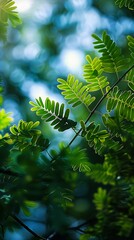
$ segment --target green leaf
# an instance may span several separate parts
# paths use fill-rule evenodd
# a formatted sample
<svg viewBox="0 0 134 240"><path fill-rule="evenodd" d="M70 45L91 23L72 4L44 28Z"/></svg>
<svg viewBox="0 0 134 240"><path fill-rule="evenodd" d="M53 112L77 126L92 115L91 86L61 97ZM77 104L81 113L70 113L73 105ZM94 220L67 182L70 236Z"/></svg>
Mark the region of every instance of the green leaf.
<svg viewBox="0 0 134 240"><path fill-rule="evenodd" d="M29 149L32 151L32 149L36 151L36 150L41 149L39 150L44 150L48 147L49 143L48 139L46 139L41 135L41 131L35 128L41 123L38 121L34 122L30 121L31 122L26 122L22 120L20 120L18 124L18 126L14 125L10 127L10 132L12 133L11 138L14 142L14 146L15 148L20 150L21 151L25 151Z"/></svg>
<svg viewBox="0 0 134 240"><path fill-rule="evenodd" d="M64 131L70 128L72 128L76 126L76 122L72 121L74 120L69 119L69 115L70 111L69 109L64 110L64 106L63 102L61 105L57 102L55 103L52 99L52 101L48 98L46 98L45 103L46 104L43 104L41 98L39 99L40 100L36 99L36 103L31 102L31 105L34 106L31 110L34 111L36 111L36 113L38 116L42 116L40 117L47 122L51 122L51 125L54 126L55 129L58 129L58 131Z"/></svg>
<svg viewBox="0 0 134 240"><path fill-rule="evenodd" d="M33 207L37 207L38 203L37 205L37 202L26 200L25 200L24 204L28 207L35 208Z"/></svg>
<svg viewBox="0 0 134 240"><path fill-rule="evenodd" d="M91 169L90 167L90 163L86 153L85 149L81 149L78 147L73 148L75 149L66 149L67 153L67 157L69 162L71 165L73 170L76 171L88 173L90 173ZM78 157L75 156L80 156Z"/></svg>
<svg viewBox="0 0 134 240"><path fill-rule="evenodd" d="M9 125L10 127L10 125L13 120L14 119L10 117L11 113L6 113L4 109L1 109L0 112L0 131L8 127Z"/></svg>
<svg viewBox="0 0 134 240"><path fill-rule="evenodd" d="M100 211L101 210L102 210L106 207L107 199L107 193L105 189L99 188L98 187L98 192L94 194L94 202L96 206L96 209Z"/></svg>
<svg viewBox="0 0 134 240"><path fill-rule="evenodd" d="M59 89L62 90L62 95L64 95L64 97L68 102L68 104L72 104L73 107L76 107L80 105L81 104L83 104L88 108L95 99L95 97L91 97L87 90L87 86L85 86L80 82L77 80L74 79L76 78L72 75L68 75L68 77L66 81L60 78L57 80L60 84L58 86Z"/></svg>
<svg viewBox="0 0 134 240"><path fill-rule="evenodd" d="M7 23L9 19L13 27L15 27L20 24L22 23L22 22L19 16L18 17L18 13L15 11L17 7L15 6L15 2L11 0L1 0L0 3L0 22L4 24L8 24Z"/></svg>
<svg viewBox="0 0 134 240"><path fill-rule="evenodd" d="M134 37L133 37L129 35L127 37L128 41L128 45L131 53L132 58L134 59Z"/></svg>
<svg viewBox="0 0 134 240"><path fill-rule="evenodd" d="M125 77L125 80L128 84L129 88L133 91L134 91L134 69L130 69L132 70L130 71L129 72Z"/></svg>
<svg viewBox="0 0 134 240"><path fill-rule="evenodd" d="M85 122L81 122L82 131L81 135L85 137L89 145L89 146L94 148L96 153L99 153L97 154L101 155L102 150L105 145L104 143L106 143L108 136L109 138L109 132L108 134L107 130L100 130L100 126L99 124L97 125L93 122L92 122L86 127L84 123Z"/></svg>
<svg viewBox="0 0 134 240"><path fill-rule="evenodd" d="M117 110L119 115L124 117L126 119L130 121L134 122L134 94L130 91L120 91L118 87L117 86L108 94L107 109L109 112L115 109Z"/></svg>
<svg viewBox="0 0 134 240"><path fill-rule="evenodd" d="M69 109L66 109L64 116L65 119L68 119L70 111Z"/></svg>
<svg viewBox="0 0 134 240"><path fill-rule="evenodd" d="M115 0L115 4L119 6L120 8L125 7L126 7L130 10L134 10L134 1L132 0Z"/></svg>
<svg viewBox="0 0 134 240"><path fill-rule="evenodd" d="M44 107L44 105L41 97L39 97L39 100L40 106Z"/></svg>
<svg viewBox="0 0 134 240"><path fill-rule="evenodd" d="M15 11L17 7L15 6L15 2L11 0L0 0L0 39L5 40L6 38L8 22L9 20L14 28L15 27L20 24L22 23L22 22L19 16L17 11Z"/></svg>
<svg viewBox="0 0 134 240"><path fill-rule="evenodd" d="M32 216L31 215L30 209L28 207L24 206L22 206L21 209L24 215L28 217Z"/></svg>
<svg viewBox="0 0 134 240"><path fill-rule="evenodd" d="M120 48L117 47L115 43L106 32L103 32L102 39L100 38L95 34L92 35L92 37L96 40L94 43L94 48L98 50L102 55L103 56L99 59L102 61L102 65L105 72L112 73L117 73L121 71L126 69L128 66L127 62L128 63L129 62L128 59L124 58L121 54L121 52Z"/></svg>
<svg viewBox="0 0 134 240"><path fill-rule="evenodd" d="M18 130L16 126L14 125L10 127L10 132L14 135L18 134Z"/></svg>
<svg viewBox="0 0 134 240"><path fill-rule="evenodd" d="M90 84L87 85L87 89L89 92L93 92L96 91L101 90L101 91L103 95L103 88L105 88L109 83L106 77L102 75L103 71L103 68L102 63L100 59L96 57L92 60L92 58L88 55L87 54L86 59L88 62L88 64L84 65L84 75L83 75L85 80Z"/></svg>

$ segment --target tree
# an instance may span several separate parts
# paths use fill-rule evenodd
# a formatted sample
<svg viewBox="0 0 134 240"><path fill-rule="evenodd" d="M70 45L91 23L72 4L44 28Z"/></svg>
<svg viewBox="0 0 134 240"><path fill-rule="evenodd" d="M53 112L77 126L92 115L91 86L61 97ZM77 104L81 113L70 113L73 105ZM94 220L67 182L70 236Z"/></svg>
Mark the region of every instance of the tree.
<svg viewBox="0 0 134 240"><path fill-rule="evenodd" d="M58 88L67 101L68 105L54 101L48 97L44 100L40 97L34 101L30 101L31 111L35 112L39 121L28 121L20 120L17 125L11 125L12 119L3 107L0 111L0 149L1 159L0 176L1 186L0 190L1 226L1 239L4 239L6 229L15 229L22 225L35 239L78 239L82 240L87 239L133 239L134 235L134 211L133 207L134 195L134 183L133 170L134 162L133 158L134 136L133 126L134 118L134 39L131 35L127 36L128 50L124 57L121 50L105 31L101 35L93 33L94 47L100 55L93 59L90 54L85 57L87 62L84 66L83 82L79 80L69 73L67 79L58 78ZM41 237L27 226L19 216L20 209L28 217L30 218L31 209L41 204L47 210L43 220L46 227L45 236ZM0 1L1 19L1 25L5 33L9 19L14 26L21 22L15 10L15 3L12 1ZM49 123L55 129L57 136L59 131L64 140L56 146L51 146L49 136L45 134L42 127L39 127L40 123L43 125ZM79 121L72 108L80 110L84 107L88 114L86 121L82 116ZM132 11L134 8L133 1L114 1L120 7L126 6ZM68 131L74 131L74 136L68 141L64 139L68 136ZM94 117L96 113L101 110L102 104L104 109L99 119ZM1 95L0 102L2 107L3 98ZM1 85L0 91L3 92L3 86ZM0 37L5 39L5 34ZM123 81L124 84L119 84Z"/></svg>

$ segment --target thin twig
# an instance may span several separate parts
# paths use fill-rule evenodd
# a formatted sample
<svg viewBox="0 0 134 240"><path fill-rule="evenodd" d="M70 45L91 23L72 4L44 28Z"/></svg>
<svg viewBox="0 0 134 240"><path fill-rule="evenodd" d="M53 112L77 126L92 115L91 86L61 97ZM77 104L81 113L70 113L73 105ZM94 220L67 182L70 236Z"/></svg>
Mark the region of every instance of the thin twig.
<svg viewBox="0 0 134 240"><path fill-rule="evenodd" d="M80 228L85 226L89 224L89 220L86 221L74 227L69 227L68 230L82 230Z"/></svg>
<svg viewBox="0 0 134 240"><path fill-rule="evenodd" d="M47 235L47 240L51 240L51 238L53 238L56 234L56 232L54 232Z"/></svg>
<svg viewBox="0 0 134 240"><path fill-rule="evenodd" d="M45 221L40 220L36 219L28 218L23 217L22 221L33 222L35 222L41 224L45 224Z"/></svg>
<svg viewBox="0 0 134 240"><path fill-rule="evenodd" d="M0 169L0 174L2 174L14 177L18 177L22 175L23 174L20 174L16 172L14 172L10 170Z"/></svg>
<svg viewBox="0 0 134 240"><path fill-rule="evenodd" d="M126 75L130 70L134 68L134 65L132 65L121 77L117 80L109 90L109 91L106 92L100 99L96 105L90 113L88 117L85 122L86 125L87 123L94 113L98 107L106 97L113 89ZM69 143L67 147L69 147L74 141L80 133L82 130L82 128L79 129L79 130L72 139Z"/></svg>
<svg viewBox="0 0 134 240"><path fill-rule="evenodd" d="M25 224L17 217L15 215L11 215L12 218L24 228L35 237L39 239L40 240L48 240L46 238L42 237L36 233L32 230Z"/></svg>

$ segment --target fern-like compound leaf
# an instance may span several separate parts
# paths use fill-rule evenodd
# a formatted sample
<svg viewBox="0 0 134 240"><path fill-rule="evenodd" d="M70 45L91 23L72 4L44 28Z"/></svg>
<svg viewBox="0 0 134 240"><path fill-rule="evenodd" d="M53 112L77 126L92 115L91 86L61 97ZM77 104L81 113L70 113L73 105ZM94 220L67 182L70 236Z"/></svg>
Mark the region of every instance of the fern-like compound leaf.
<svg viewBox="0 0 134 240"><path fill-rule="evenodd" d="M89 146L94 148L96 153L101 154L101 153L104 143L109 136L108 132L106 131L108 130L100 130L100 125L95 125L95 123L93 122L90 123L88 127L86 127L84 122L82 120L81 123L82 131L81 135L85 137L87 141Z"/></svg>
<svg viewBox="0 0 134 240"><path fill-rule="evenodd" d="M127 36L129 48L131 53L132 58L134 58L134 37L133 37L129 35Z"/></svg>
<svg viewBox="0 0 134 240"><path fill-rule="evenodd" d="M97 210L101 210L105 209L105 208L107 201L107 193L105 189L99 188L98 187L98 192L94 194L94 202Z"/></svg>
<svg viewBox="0 0 134 240"><path fill-rule="evenodd" d="M34 149L39 150L37 149L44 150L48 147L49 143L48 139L46 139L41 135L41 131L35 128L41 123L39 121L33 122L32 121L28 122L21 120L20 120L17 127L17 125L15 125L11 126L10 129L11 135L12 133L11 138L15 143L14 142L15 149L19 149L21 151L25 151L29 149Z"/></svg>
<svg viewBox="0 0 134 240"><path fill-rule="evenodd" d="M125 119L133 122L134 120L134 94L130 91L120 91L118 87L117 86L108 94L107 109L110 113L111 110L116 109L120 116L123 116Z"/></svg>
<svg viewBox="0 0 134 240"><path fill-rule="evenodd" d="M131 10L134 10L134 1L132 0L115 0L115 4L119 6L121 8L124 6Z"/></svg>
<svg viewBox="0 0 134 240"><path fill-rule="evenodd" d="M100 58L102 62L102 66L103 66L105 72L112 73L116 73L121 71L127 68L127 64L125 64L129 61L125 59L121 56L121 52L120 48L117 47L115 43L106 32L103 32L102 39L95 34L92 35L95 40L94 45L95 45L94 48L98 50L98 52L102 53L102 57Z"/></svg>
<svg viewBox="0 0 134 240"><path fill-rule="evenodd" d="M85 80L89 83L87 86L87 88L89 92L93 92L96 91L101 90L102 94L103 92L103 88L104 88L110 83L108 82L106 77L102 75L103 71L103 68L102 63L100 59L96 57L92 60L92 58L88 55L87 54L86 59L88 63L84 67L84 75L83 75Z"/></svg>
<svg viewBox="0 0 134 240"><path fill-rule="evenodd" d="M20 24L22 23L22 22L19 16L17 11L16 10L17 6L16 8L15 3L13 0L0 0L0 39L4 40L6 39L6 35L7 31L8 21L10 21L13 27L15 27Z"/></svg>
<svg viewBox="0 0 134 240"><path fill-rule="evenodd" d="M10 113L6 113L4 109L1 109L0 112L0 131L4 129L10 125L13 120L10 115L12 114Z"/></svg>
<svg viewBox="0 0 134 240"><path fill-rule="evenodd" d="M15 27L19 24L21 23L21 19L19 17L17 12L15 11L17 7L15 6L15 2L11 0L1 0L0 3L0 22L6 24L7 24L7 23L9 19L13 27Z"/></svg>
<svg viewBox="0 0 134 240"><path fill-rule="evenodd" d="M94 179L95 182L97 182L105 184L112 184L110 185L114 184L116 178L114 170L112 164L110 164L106 161L102 164L104 165L100 164L90 164L90 170L91 168L90 174L90 178ZM99 179L98 177L99 175Z"/></svg>
<svg viewBox="0 0 134 240"><path fill-rule="evenodd" d="M131 135L134 136L133 126L133 122L128 121L124 119L120 121L119 122L119 118L115 116L110 116L110 115L106 113L107 114L103 114L102 119L104 124L108 130L108 131L112 137L117 138L122 140L120 141L124 141L124 138L126 141L126 133Z"/></svg>
<svg viewBox="0 0 134 240"><path fill-rule="evenodd" d="M41 117L41 118L47 122L51 122L51 125L55 127L53 128L56 129L60 131L64 131L70 128L71 128L75 127L77 123L67 117L69 117L70 110L68 109L64 110L64 105L62 102L61 106L59 103L52 100L52 101L48 98L46 98L45 102L42 101L41 97L38 98L40 99L36 99L36 102L31 102L29 103L33 106L31 110L34 111L36 111L36 114Z"/></svg>
<svg viewBox="0 0 134 240"><path fill-rule="evenodd" d="M126 75L125 80L128 84L129 88L133 91L134 91L134 69L133 69Z"/></svg>
<svg viewBox="0 0 134 240"><path fill-rule="evenodd" d="M90 163L88 158L84 149L79 149L81 148L77 147L74 149L69 149L67 150L68 156L68 158L67 156L69 162L71 165L73 170L75 171L84 172L88 172L88 174L91 170L90 167ZM75 157L78 156L80 157Z"/></svg>
<svg viewBox="0 0 134 240"><path fill-rule="evenodd" d="M64 95L64 98L67 99L69 104L72 104L73 107L77 107L78 105L83 104L88 108L90 105L95 99L95 97L91 97L87 90L87 86L85 86L80 82L77 80L74 79L76 78L72 75L68 75L67 81L64 80L60 78L57 80L60 84L58 86L59 89L62 90L62 95Z"/></svg>

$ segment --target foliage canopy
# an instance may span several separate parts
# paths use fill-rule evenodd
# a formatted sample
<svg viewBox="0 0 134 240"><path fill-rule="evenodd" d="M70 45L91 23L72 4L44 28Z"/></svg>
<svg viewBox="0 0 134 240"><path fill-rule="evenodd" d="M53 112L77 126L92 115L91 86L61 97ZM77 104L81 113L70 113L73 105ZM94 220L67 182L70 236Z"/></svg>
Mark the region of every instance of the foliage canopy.
<svg viewBox="0 0 134 240"><path fill-rule="evenodd" d="M88 54L86 57L87 62L84 66L83 75L83 81L77 80L72 74L68 75L67 79L58 78L58 87L68 104L73 105L65 109L65 103L56 102L47 97L45 101L40 97L33 102L29 101L32 106L31 111L35 111L38 119L36 122L20 120L18 125L11 125L12 119L9 114L2 108L0 112L0 152L1 156L0 175L0 201L1 217L0 224L1 228L0 235L0 240L4 239L4 234L7 229L13 230L18 227L17 223L30 232L34 239L78 239L82 240L93 239L101 239L108 240L119 239L134 239L134 178L133 174L134 166L133 150L134 146L134 131L133 127L134 117L134 40L133 36L127 36L128 46L128 53L129 57L125 59L121 52L121 50L106 32L103 32L101 38L98 34L93 34L94 41L94 47L101 56L93 58ZM47 214L44 218L46 229L45 237L41 237L30 229L18 216L20 209L30 219L31 209L37 206L37 204L42 204L47 210ZM6 28L10 19L13 27L22 22L15 10L15 1L0 1L0 23L3 28L1 38L5 37ZM63 141L67 134L68 130L74 131L74 136L67 144L66 141L60 142L58 147L51 146L49 136L45 135L43 129L38 125L47 123L47 122L63 135ZM82 118L78 121L72 110L74 108L78 109L84 105L88 114L87 120ZM133 0L126 1L118 0L114 2L120 7L127 6L130 10L134 9ZM93 118L103 101L105 106L98 124ZM79 136L81 140L80 144L76 140ZM124 87L119 83L124 80ZM2 85L0 91L2 95Z"/></svg>

